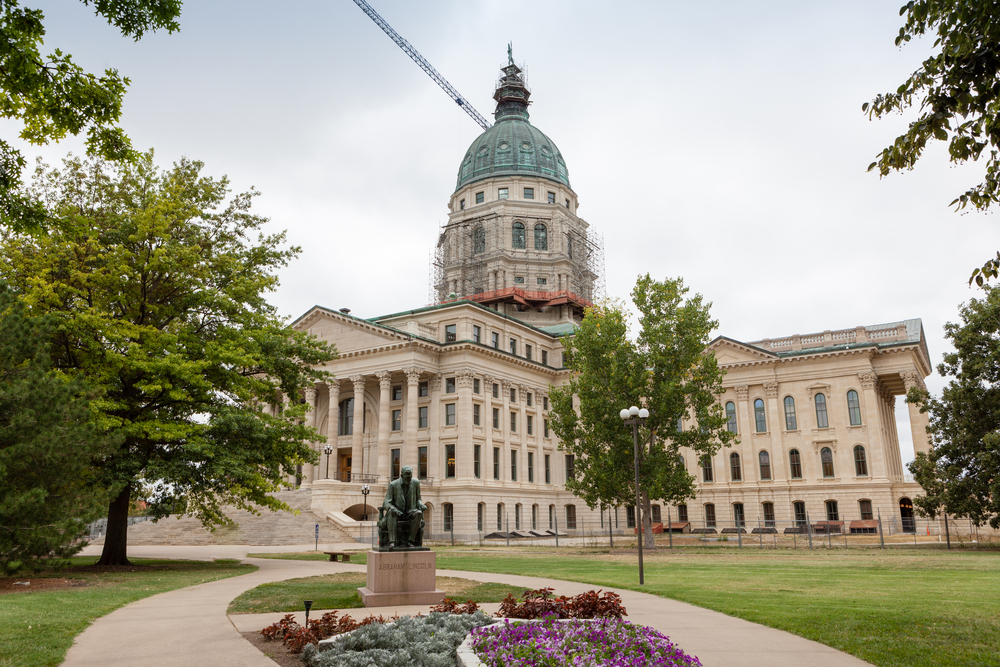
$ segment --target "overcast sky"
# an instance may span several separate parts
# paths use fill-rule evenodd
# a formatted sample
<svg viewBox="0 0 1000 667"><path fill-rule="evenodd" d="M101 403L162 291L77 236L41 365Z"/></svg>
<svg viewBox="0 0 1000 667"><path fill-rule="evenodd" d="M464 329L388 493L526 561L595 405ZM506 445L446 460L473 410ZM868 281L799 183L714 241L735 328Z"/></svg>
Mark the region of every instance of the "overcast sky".
<svg viewBox="0 0 1000 667"><path fill-rule="evenodd" d="M864 170L913 116L870 122L860 108L878 92L893 90L930 53L930 41L894 47L902 0L657 2L418 0L371 0L372 6L484 115L492 119L492 92L510 40L532 88L531 122L551 137L566 159L581 214L605 240L607 295L625 299L639 273L679 277L711 301L722 334L744 341L922 317L934 365L946 348L941 326L957 317L957 304L977 294L966 286L967 275L1000 247L996 221L981 213L955 214L947 204L981 177L980 165L950 166L943 146L930 147L917 170L882 180ZM481 131L351 0L202 0L185 2L179 34L153 34L136 43L122 37L80 2L23 0L46 11L47 49L62 48L90 71L113 67L132 80L122 123L138 149L154 148L162 166L183 156L203 160L210 175L228 174L235 190L259 189L255 208L304 252L285 272L274 300L283 315L295 318L316 303L370 317L422 306L429 301L429 259L464 152ZM27 152L53 162L82 143L71 140ZM909 438L903 403L897 409L906 460ZM937 393L944 381L934 374L927 383ZM6 138L17 132L10 123L1 126Z"/></svg>

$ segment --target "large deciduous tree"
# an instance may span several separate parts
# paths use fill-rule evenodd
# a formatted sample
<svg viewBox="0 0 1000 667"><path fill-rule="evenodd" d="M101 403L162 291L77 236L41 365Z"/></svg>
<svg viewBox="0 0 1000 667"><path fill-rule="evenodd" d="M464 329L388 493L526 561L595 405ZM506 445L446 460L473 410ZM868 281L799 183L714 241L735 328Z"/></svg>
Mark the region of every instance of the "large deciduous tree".
<svg viewBox="0 0 1000 667"><path fill-rule="evenodd" d="M905 20L895 40L897 47L925 35L934 35L934 53L894 91L878 95L862 109L872 118L879 118L917 106L920 114L891 145L883 149L869 168L885 176L891 172L913 169L929 141L947 141L950 161L956 163L985 159L984 180L958 196L950 203L960 210L970 205L983 211L1000 200L1000 4L979 0L910 0L899 10ZM999 274L1000 258L999 254L974 271L970 279L981 284Z"/></svg>
<svg viewBox="0 0 1000 667"><path fill-rule="evenodd" d="M632 430L623 424L619 411L630 406L646 406L650 412L645 431L640 433L639 472L646 546L653 547L650 507L653 500L676 504L694 496L695 480L681 462L681 449L692 451L697 458L715 453L720 446L731 444L736 436L725 429L726 420L718 398L724 373L706 347L717 322L710 318L710 305L699 295L690 296L681 279L656 281L648 275L639 278L631 296L639 313L640 330L637 339L630 339L627 310L622 304L608 303L589 309L573 336L564 341L569 367L576 371L569 383L552 391L551 425L565 451L574 456L574 477L567 480L567 487L592 507L633 506L636 500Z"/></svg>
<svg viewBox="0 0 1000 667"><path fill-rule="evenodd" d="M937 370L943 376L952 377L938 399L916 388L910 390L907 401L921 403L921 410L929 413L932 444L929 454L919 453L909 467L926 494L913 500L922 513L933 516L942 511L960 517L968 517L978 526L989 524L995 528L1000 527L1000 287L986 287L984 298L971 300L960 309L962 323L947 323L944 332L956 350L945 355Z"/></svg>
<svg viewBox="0 0 1000 667"><path fill-rule="evenodd" d="M79 541L87 521L98 517L106 498L92 489L94 474L89 465L92 458L103 454L111 443L97 432L90 420L89 393L85 384L78 379L72 379L51 368L48 345L53 330L48 317L28 317L24 307L7 287L0 282L0 572L12 572L47 557L65 557L77 552L83 543Z"/></svg>
<svg viewBox="0 0 1000 667"><path fill-rule="evenodd" d="M127 136L117 125L121 115L123 96L130 81L109 68L100 76L88 73L58 48L44 58L40 51L45 34L43 12L21 7L17 0L0 0L0 117L21 121L20 139L38 145L85 133L89 153L108 159L133 158L134 154ZM171 32L179 29L176 19L180 14L181 0L81 0L127 36L138 40L148 32L163 28ZM0 138L0 223L25 229L38 229L44 222L44 208L23 193L21 179L25 161L22 153Z"/></svg>
<svg viewBox="0 0 1000 667"><path fill-rule="evenodd" d="M99 394L92 403L93 420L99 431L117 437L120 445L92 461L96 486L112 494L102 564L125 564L128 502L140 488L157 516L173 513L195 514L207 525L227 522L220 505L285 507L272 495L296 464L317 459L307 442L323 438L301 423L306 406L297 400L302 388L328 376L318 368L336 353L326 344L286 326L264 296L277 285L276 271L296 255L299 248L284 248L284 234L264 235L260 229L267 220L250 212L253 192L229 197L228 180L201 176L202 163L185 160L160 173L150 153L116 167L100 161L66 160L62 169L38 170L32 195L44 203L51 225L47 233L30 235L7 229L0 244L0 279L5 279L31 313L50 315L55 326L49 350L55 367L70 376L82 376ZM280 419L265 413L258 405L277 401L282 393L293 401Z"/></svg>

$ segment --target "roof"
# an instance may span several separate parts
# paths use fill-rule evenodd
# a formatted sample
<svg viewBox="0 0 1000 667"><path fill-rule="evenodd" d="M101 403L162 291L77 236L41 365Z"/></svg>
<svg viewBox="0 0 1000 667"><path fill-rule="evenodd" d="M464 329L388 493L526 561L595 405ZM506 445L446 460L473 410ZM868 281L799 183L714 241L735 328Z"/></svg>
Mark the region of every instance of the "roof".
<svg viewBox="0 0 1000 667"><path fill-rule="evenodd" d="M902 321L835 330L771 339L767 338L742 344L779 357L787 357L820 352L868 347L882 348L903 345L919 344L926 351L926 342L923 332L921 319L915 318ZM719 336L716 340L734 340Z"/></svg>
<svg viewBox="0 0 1000 667"><path fill-rule="evenodd" d="M491 177L508 175L537 176L570 186L567 167L559 149L547 135L524 119L514 118L504 118L477 137L468 148L459 169L456 186L457 190L470 183Z"/></svg>

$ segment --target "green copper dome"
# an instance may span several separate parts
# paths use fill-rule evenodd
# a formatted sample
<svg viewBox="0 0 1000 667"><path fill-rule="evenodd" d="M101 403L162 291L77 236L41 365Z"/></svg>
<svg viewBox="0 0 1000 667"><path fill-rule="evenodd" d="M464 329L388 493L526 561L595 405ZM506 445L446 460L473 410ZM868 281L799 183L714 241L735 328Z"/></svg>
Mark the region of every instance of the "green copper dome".
<svg viewBox="0 0 1000 667"><path fill-rule="evenodd" d="M472 182L497 176L512 175L538 176L570 186L566 164L557 146L542 132L530 124L528 110L530 93L525 86L520 75L521 70L510 60L498 85L494 98L497 102L494 125L479 136L470 146L464 157L458 173L456 190Z"/></svg>

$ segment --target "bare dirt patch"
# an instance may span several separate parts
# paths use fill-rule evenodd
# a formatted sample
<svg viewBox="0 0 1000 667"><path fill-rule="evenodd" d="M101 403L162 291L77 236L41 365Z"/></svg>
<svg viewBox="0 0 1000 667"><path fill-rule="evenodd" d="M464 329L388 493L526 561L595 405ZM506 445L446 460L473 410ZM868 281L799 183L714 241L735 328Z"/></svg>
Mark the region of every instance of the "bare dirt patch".
<svg viewBox="0 0 1000 667"><path fill-rule="evenodd" d="M88 585L87 581L79 579L50 577L5 577L0 579L0 595L10 593L17 593L83 587Z"/></svg>
<svg viewBox="0 0 1000 667"><path fill-rule="evenodd" d="M267 641L259 631L257 632L248 632L242 633L243 637L262 653L274 661L281 667L302 667L304 664L299 655L292 654L288 646L280 641Z"/></svg>

